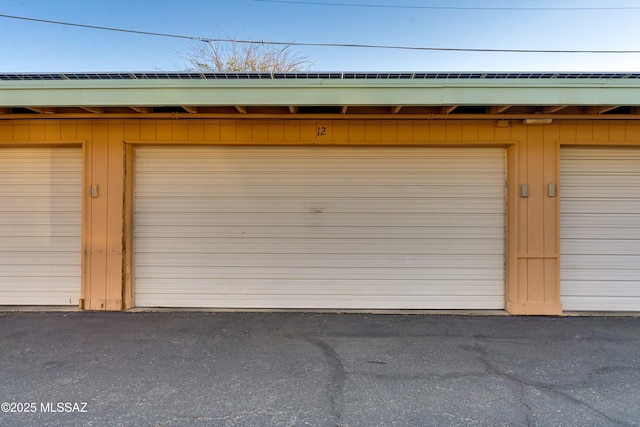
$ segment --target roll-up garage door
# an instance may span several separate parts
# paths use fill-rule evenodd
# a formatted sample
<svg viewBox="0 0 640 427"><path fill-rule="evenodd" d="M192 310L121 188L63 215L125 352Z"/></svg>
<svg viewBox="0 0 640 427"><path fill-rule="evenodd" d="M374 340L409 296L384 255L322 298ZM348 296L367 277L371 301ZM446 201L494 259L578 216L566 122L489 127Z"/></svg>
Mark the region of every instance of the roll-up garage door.
<svg viewBox="0 0 640 427"><path fill-rule="evenodd" d="M77 305L80 296L82 200L82 149L76 148L0 148L0 305Z"/></svg>
<svg viewBox="0 0 640 427"><path fill-rule="evenodd" d="M610 149L562 148L561 154L561 298L564 310L593 311L640 311L640 149Z"/></svg>
<svg viewBox="0 0 640 427"><path fill-rule="evenodd" d="M134 230L135 234L134 281L135 306L246 308L391 309L499 309L504 307L505 154L502 148L464 148L206 147L141 147L136 150Z"/></svg>

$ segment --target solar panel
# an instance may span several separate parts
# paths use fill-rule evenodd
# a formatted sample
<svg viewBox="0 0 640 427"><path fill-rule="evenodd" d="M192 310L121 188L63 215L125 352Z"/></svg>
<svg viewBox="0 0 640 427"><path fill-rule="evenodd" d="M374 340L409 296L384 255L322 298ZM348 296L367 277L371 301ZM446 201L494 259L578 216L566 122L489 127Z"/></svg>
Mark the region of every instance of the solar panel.
<svg viewBox="0 0 640 427"><path fill-rule="evenodd" d="M600 73L568 72L290 72L203 72L186 72L84 72L62 73L0 73L0 81L46 81L67 80L76 81L99 80L246 80L264 79L269 80L293 79L300 80L320 79L339 80L398 80L407 79L414 80L423 79L427 80L438 79L456 80L473 79L613 79L640 79L640 72L604 72Z"/></svg>

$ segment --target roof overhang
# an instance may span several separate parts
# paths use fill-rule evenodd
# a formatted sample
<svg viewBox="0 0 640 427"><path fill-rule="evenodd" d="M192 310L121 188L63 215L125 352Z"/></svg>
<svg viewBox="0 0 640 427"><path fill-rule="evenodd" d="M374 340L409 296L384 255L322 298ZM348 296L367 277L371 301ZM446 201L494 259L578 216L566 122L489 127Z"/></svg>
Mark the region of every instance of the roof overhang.
<svg viewBox="0 0 640 427"><path fill-rule="evenodd" d="M405 115L429 115L462 117L468 114L482 116L526 117L533 114L557 117L582 116L605 116L611 118L640 118L640 73L591 73L587 74L539 73L301 73L284 74L264 73L107 73L95 74L77 73L73 74L0 74L0 117L66 114L95 116L109 114L137 114L146 116L163 114L251 116L257 114L320 114L342 116L352 115L387 114L397 117Z"/></svg>

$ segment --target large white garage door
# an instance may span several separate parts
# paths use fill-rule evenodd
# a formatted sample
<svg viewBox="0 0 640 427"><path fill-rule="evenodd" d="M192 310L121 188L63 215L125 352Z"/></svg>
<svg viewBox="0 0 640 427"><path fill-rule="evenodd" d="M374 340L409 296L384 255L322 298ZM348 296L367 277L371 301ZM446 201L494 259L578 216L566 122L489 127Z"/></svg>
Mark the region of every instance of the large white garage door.
<svg viewBox="0 0 640 427"><path fill-rule="evenodd" d="M504 308L505 158L503 149L348 148L224 147L139 147L136 152L135 181L135 302L136 306L253 308L398 309L454 308L497 309Z"/></svg>
<svg viewBox="0 0 640 427"><path fill-rule="evenodd" d="M640 311L640 149L598 149L566 148L561 150L561 297L564 310Z"/></svg>
<svg viewBox="0 0 640 427"><path fill-rule="evenodd" d="M0 305L77 305L80 296L82 200L82 149L72 148L0 148Z"/></svg>

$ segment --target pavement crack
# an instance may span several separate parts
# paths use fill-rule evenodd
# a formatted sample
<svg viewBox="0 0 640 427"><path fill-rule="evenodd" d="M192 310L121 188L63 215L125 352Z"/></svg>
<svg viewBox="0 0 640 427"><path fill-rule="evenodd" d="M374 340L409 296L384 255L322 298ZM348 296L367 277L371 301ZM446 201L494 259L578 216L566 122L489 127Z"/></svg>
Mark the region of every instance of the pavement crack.
<svg viewBox="0 0 640 427"><path fill-rule="evenodd" d="M499 367L494 363L488 360L488 352L478 344L474 345L465 345L459 347L465 350L476 353L479 361L484 365L487 371L495 375L517 383L521 386L525 385L560 396L569 401L575 404L586 408L596 413L604 418L608 421L623 426L631 426L633 425L614 418L603 412L593 407L589 404L565 392L558 390L559 387L568 387L568 385L560 386L537 381L529 380L516 374L507 372ZM612 368L602 368L599 370L609 370ZM596 374L592 372L590 377Z"/></svg>
<svg viewBox="0 0 640 427"><path fill-rule="evenodd" d="M344 365L339 356L333 347L325 341L316 337L305 337L306 340L321 350L329 368L328 392L331 405L331 414L335 421L337 426L341 426L340 421L342 417L344 409L344 389L347 372L345 370Z"/></svg>
<svg viewBox="0 0 640 427"><path fill-rule="evenodd" d="M227 421L234 415L232 414L216 417L202 417L198 416L188 417L176 417L166 420L157 422L154 427L163 427L173 425L183 425L186 423L191 423L195 422L199 423L202 422L209 423L219 421Z"/></svg>
<svg viewBox="0 0 640 427"><path fill-rule="evenodd" d="M468 378L480 378L494 376L485 372L454 372L446 374L415 374L379 373L364 371L352 371L348 373L353 376L358 376L375 378L383 380L390 380L413 381L419 380L438 381L447 381Z"/></svg>
<svg viewBox="0 0 640 427"><path fill-rule="evenodd" d="M225 415L213 416L202 416L178 417L156 422L155 427L185 426L184 425L196 423L209 426L213 423L223 422L226 426L228 422L236 423L251 422L247 420L252 420L252 417L263 414L272 415L276 414L285 415L287 413L282 411L260 410L254 411L241 411L231 412Z"/></svg>
<svg viewBox="0 0 640 427"><path fill-rule="evenodd" d="M531 416L533 412L531 406L526 402L526 398L524 390L525 384L521 383L519 384L520 396L520 402L526 409L526 415L525 417L526 421L526 425L527 427L531 425Z"/></svg>

